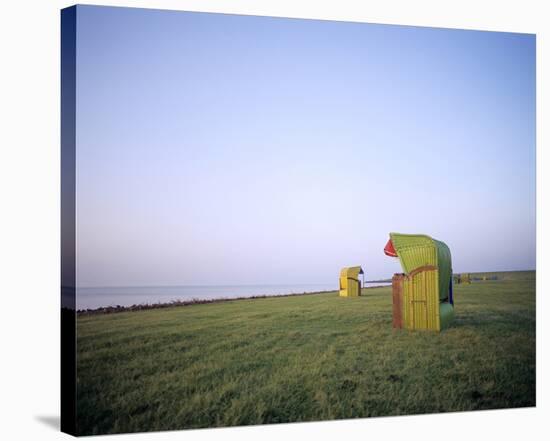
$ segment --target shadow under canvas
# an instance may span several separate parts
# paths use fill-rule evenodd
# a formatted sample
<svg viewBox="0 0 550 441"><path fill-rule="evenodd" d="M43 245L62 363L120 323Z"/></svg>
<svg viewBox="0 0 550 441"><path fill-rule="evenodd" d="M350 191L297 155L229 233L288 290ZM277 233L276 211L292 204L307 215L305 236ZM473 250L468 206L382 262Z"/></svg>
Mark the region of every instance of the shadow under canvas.
<svg viewBox="0 0 550 441"><path fill-rule="evenodd" d="M35 419L39 421L45 425L57 431L60 429L60 417L56 415L57 416L53 416L51 415L49 416L35 416Z"/></svg>

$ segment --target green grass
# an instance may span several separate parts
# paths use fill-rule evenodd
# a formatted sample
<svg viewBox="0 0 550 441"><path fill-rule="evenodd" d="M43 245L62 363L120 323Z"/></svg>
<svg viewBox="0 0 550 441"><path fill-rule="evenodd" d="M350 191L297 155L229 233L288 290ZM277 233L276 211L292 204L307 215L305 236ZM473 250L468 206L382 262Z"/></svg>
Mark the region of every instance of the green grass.
<svg viewBox="0 0 550 441"><path fill-rule="evenodd" d="M334 293L305 296L246 300L153 310L78 317L78 433L91 434L271 423L531 406L535 406L535 272L498 273L499 280L455 286L456 319L450 328L440 333L399 331L392 329L391 288L366 289L360 298L340 298Z"/></svg>

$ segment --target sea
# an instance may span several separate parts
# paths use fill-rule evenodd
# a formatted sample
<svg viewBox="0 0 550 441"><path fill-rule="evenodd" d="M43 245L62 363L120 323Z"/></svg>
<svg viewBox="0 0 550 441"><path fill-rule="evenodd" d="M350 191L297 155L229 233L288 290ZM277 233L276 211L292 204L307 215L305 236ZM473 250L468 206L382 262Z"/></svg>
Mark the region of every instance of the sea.
<svg viewBox="0 0 550 441"><path fill-rule="evenodd" d="M248 285L184 286L110 287L81 287L77 289L76 298L76 305L78 310L95 309L103 307L108 307L142 305L164 303L179 301L226 299L269 295L270 296L308 293L326 291L336 291L339 286L332 284L297 284L295 285ZM386 286L391 284L382 282L365 282L364 287Z"/></svg>

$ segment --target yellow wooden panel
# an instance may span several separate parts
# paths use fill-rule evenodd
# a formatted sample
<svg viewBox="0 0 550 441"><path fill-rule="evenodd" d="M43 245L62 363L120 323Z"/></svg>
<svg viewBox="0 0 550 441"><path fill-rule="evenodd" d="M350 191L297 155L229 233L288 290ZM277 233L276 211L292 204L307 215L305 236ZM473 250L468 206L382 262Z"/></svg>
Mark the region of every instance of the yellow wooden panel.
<svg viewBox="0 0 550 441"><path fill-rule="evenodd" d="M438 280L438 274L437 270L419 272L412 277L407 277L404 282L404 320L405 326L409 329L421 329L440 330L439 317Z"/></svg>

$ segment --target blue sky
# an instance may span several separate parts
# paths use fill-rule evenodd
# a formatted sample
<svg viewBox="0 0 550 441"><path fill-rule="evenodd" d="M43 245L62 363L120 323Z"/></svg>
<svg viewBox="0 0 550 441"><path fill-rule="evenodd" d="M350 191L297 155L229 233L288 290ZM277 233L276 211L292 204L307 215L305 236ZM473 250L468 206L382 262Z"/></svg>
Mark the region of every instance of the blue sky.
<svg viewBox="0 0 550 441"><path fill-rule="evenodd" d="M535 269L535 35L137 9L79 6L77 14L77 274L79 286L336 282L341 266L362 265L368 279L387 277L400 270L398 262L382 252L390 231L428 234L450 245L455 271Z"/></svg>

